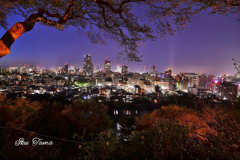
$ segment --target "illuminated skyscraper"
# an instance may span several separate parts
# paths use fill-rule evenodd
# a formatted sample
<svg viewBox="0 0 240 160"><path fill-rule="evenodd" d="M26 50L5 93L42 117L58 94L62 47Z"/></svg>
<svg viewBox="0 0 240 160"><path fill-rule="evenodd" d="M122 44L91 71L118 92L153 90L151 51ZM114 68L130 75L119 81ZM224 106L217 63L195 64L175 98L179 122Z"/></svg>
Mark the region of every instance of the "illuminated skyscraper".
<svg viewBox="0 0 240 160"><path fill-rule="evenodd" d="M68 63L65 64L65 70L67 74L68 72Z"/></svg>
<svg viewBox="0 0 240 160"><path fill-rule="evenodd" d="M76 67L77 66L72 65L71 64L70 70L74 71L75 73Z"/></svg>
<svg viewBox="0 0 240 160"><path fill-rule="evenodd" d="M111 62L109 60L105 59L104 66L104 71L107 73L111 71Z"/></svg>
<svg viewBox="0 0 240 160"><path fill-rule="evenodd" d="M122 66L122 74L125 75L128 73L128 66L124 66L126 65Z"/></svg>
<svg viewBox="0 0 240 160"><path fill-rule="evenodd" d="M87 76L89 76L93 75L94 68L94 64L93 66L91 59L91 55L89 53L88 55L84 55L83 67L83 71L85 72Z"/></svg>

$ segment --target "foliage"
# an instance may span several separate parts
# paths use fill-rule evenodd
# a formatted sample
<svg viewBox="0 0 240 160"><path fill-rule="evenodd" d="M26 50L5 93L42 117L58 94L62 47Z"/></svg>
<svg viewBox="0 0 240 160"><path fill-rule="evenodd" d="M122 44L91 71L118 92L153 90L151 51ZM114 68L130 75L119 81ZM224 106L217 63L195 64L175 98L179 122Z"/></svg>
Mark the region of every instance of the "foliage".
<svg viewBox="0 0 240 160"><path fill-rule="evenodd" d="M147 104L145 103L149 104L151 102L146 98L139 98L137 97L133 99L133 102L137 104L142 103L144 103Z"/></svg>
<svg viewBox="0 0 240 160"><path fill-rule="evenodd" d="M192 109L180 108L176 106L169 106L160 110L156 110L152 113L148 115L145 115L137 119L137 130L144 131L148 133L145 139L152 144L149 145L153 147L152 148L151 153L153 158L168 159L170 158L187 159L236 159L240 156L240 152L239 148L240 142L239 138L240 134L239 127L240 127L239 123L236 123L233 117L229 115L223 114L223 109L217 109L219 108L212 109L208 107L203 107L202 111L197 111Z"/></svg>
<svg viewBox="0 0 240 160"><path fill-rule="evenodd" d="M31 157L34 159L113 159L238 159L240 156L240 124L237 118L239 118L239 109L212 107L202 104L202 107L191 108L179 107L172 105L164 107L160 110L155 110L150 114L145 114L139 117L126 116L120 122L122 127L120 131L111 128L111 122L107 114L107 107L102 104L98 104L90 101L75 101L70 105L65 105L58 103L49 104L48 102L31 102L26 99L18 99L14 100L8 99L4 96L0 96L0 130L0 152L1 158L18 159L26 159ZM46 141L53 141L55 145L49 146L15 146L14 144L20 137L24 137L25 141L31 141L32 138L37 137L43 138Z"/></svg>
<svg viewBox="0 0 240 160"><path fill-rule="evenodd" d="M110 127L111 122L107 114L107 106L97 104L93 102L74 102L73 104L68 106L57 103L50 104L46 102L38 103L40 102L31 102L26 99L19 99L15 100L7 99L6 96L0 96L0 124L1 128L0 137L0 153L4 158L13 159L27 159L32 156L35 159L46 159L60 157L63 159L68 159L68 157L73 157L79 152L77 143L79 144L74 135L84 133L84 139L87 140L104 130ZM43 139L46 141L54 141L54 146L32 146L31 144L26 146L15 146L15 141L24 136L25 141L31 141L35 136ZM74 143L64 141L65 139L74 141Z"/></svg>
<svg viewBox="0 0 240 160"><path fill-rule="evenodd" d="M77 28L80 34L87 36L92 43L106 44L105 38L107 38L117 42L122 49L118 54L118 58L133 61L140 62L142 56L138 54L138 47L143 46L142 42L149 40L155 40L158 34L164 39L167 35L173 35L178 31L183 30L186 26L187 22L190 22L193 16L202 10L212 8L211 14L217 13L225 15L228 13L235 14L239 13L240 5L238 1L232 0L227 1L219 0L214 1L210 0L198 1L200 0L192 0L188 1L184 0L175 1L169 0L116 0L107 1L101 0L50 0L52 1L38 0L34 1L30 0L26 0L22 1L18 0L4 0L0 2L0 27L7 28L7 17L14 14L22 16L26 18L26 21L17 25L18 30L23 25L25 32L32 30L36 22L48 26L62 30L70 26L73 26ZM2 55L8 54L11 51L6 50ZM7 43L9 48L13 42ZM6 41L7 35L1 40ZM18 35L17 34L15 39L19 37L22 33Z"/></svg>
<svg viewBox="0 0 240 160"><path fill-rule="evenodd" d="M240 155L240 151L239 148L240 142L239 138L240 132L238 128L239 124L235 123L231 116L223 114L221 109L214 109L206 108L201 111L197 111L192 109L180 108L176 106L169 106L161 110L157 110L148 115L144 115L141 117L136 119L136 124L137 130L133 130L130 135L131 139L128 143L124 139L127 137L118 137L116 133L108 131L102 132L96 138L82 144L80 148L86 156L83 158L90 159L238 159ZM122 121L129 125L125 125L124 134L126 129L132 126L131 117L127 118L125 117Z"/></svg>

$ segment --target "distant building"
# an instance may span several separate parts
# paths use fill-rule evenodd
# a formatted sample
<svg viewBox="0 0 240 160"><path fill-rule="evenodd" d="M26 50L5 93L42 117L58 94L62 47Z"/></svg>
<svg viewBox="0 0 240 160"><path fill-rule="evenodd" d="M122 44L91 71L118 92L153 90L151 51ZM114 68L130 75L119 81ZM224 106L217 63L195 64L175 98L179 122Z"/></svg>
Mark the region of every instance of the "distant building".
<svg viewBox="0 0 240 160"><path fill-rule="evenodd" d="M65 72L68 73L68 63L66 63L65 66Z"/></svg>
<svg viewBox="0 0 240 160"><path fill-rule="evenodd" d="M121 68L118 64L116 67L116 72L122 73L121 72Z"/></svg>
<svg viewBox="0 0 240 160"><path fill-rule="evenodd" d="M232 83L228 82L223 82L225 83L220 83L218 86L217 97L222 100L236 100L237 98L238 85L236 85Z"/></svg>
<svg viewBox="0 0 240 160"><path fill-rule="evenodd" d="M29 70L28 66L24 65L22 66L20 66L20 74L26 73L29 74Z"/></svg>
<svg viewBox="0 0 240 160"><path fill-rule="evenodd" d="M206 98L207 96L207 89L199 88L197 88L197 97L200 99Z"/></svg>
<svg viewBox="0 0 240 160"><path fill-rule="evenodd" d="M107 73L111 72L111 62L109 60L105 59L104 64L104 71Z"/></svg>
<svg viewBox="0 0 240 160"><path fill-rule="evenodd" d="M152 64L151 69L149 72L150 76L156 77L157 75L156 67L157 66L153 65Z"/></svg>
<svg viewBox="0 0 240 160"><path fill-rule="evenodd" d="M61 72L62 67L55 67L55 70L56 74L60 74Z"/></svg>
<svg viewBox="0 0 240 160"><path fill-rule="evenodd" d="M190 93L194 95L197 95L198 90L196 89L198 88L192 87L188 87L188 93Z"/></svg>
<svg viewBox="0 0 240 160"><path fill-rule="evenodd" d="M128 66L124 66L126 65L122 66L122 71L120 72L124 75L126 75L128 72Z"/></svg>
<svg viewBox="0 0 240 160"><path fill-rule="evenodd" d="M77 66L75 65L71 65L70 68L70 72L71 74L75 74L77 71ZM78 72L79 72L79 71L78 70Z"/></svg>
<svg viewBox="0 0 240 160"><path fill-rule="evenodd" d="M198 86L199 82L199 79L197 74L195 73L183 73L185 77L186 76L188 79L188 87Z"/></svg>
<svg viewBox="0 0 240 160"><path fill-rule="evenodd" d="M40 66L37 66L36 70L37 68L37 71L40 71Z"/></svg>
<svg viewBox="0 0 240 160"><path fill-rule="evenodd" d="M166 65L165 70L166 68L165 75L166 76L168 75L173 76L173 68L171 67L167 67Z"/></svg>
<svg viewBox="0 0 240 160"><path fill-rule="evenodd" d="M83 72L85 72L87 76L92 76L93 74L94 69L94 65L93 65L91 60L91 56L89 53L88 55L84 55L83 68Z"/></svg>
<svg viewBox="0 0 240 160"><path fill-rule="evenodd" d="M185 73L181 73L176 76L175 77L176 82L176 86L179 90L186 91L187 91L188 85L188 78L183 74Z"/></svg>
<svg viewBox="0 0 240 160"><path fill-rule="evenodd" d="M10 67L9 70L10 73L18 72L19 70L19 68L17 67Z"/></svg>
<svg viewBox="0 0 240 160"><path fill-rule="evenodd" d="M157 81L155 81L155 85L158 85L161 89L165 90L169 90L169 82Z"/></svg>

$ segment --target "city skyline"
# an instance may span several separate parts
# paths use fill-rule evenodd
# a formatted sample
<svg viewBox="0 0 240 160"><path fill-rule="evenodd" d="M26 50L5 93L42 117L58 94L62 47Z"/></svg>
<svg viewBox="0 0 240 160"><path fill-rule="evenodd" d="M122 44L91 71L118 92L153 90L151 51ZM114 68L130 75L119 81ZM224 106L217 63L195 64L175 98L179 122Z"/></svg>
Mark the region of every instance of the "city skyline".
<svg viewBox="0 0 240 160"><path fill-rule="evenodd" d="M36 24L33 30L25 34L17 40L11 48L11 53L8 55L0 59L0 67L18 66L21 64L27 64L35 66L41 66L41 68L52 68L55 66L64 66L65 62L70 65L75 64L81 68L84 59L84 55L91 53L93 64L99 65L102 71L105 58L110 60L114 69L116 65L124 66L124 65L128 66L131 72L143 72L145 65L146 67L146 72L150 70L151 65L156 65L158 71L164 71L165 66L173 67L174 72L192 72L197 73L201 71L208 73L216 74L220 75L225 74L235 75L236 71L233 64L232 58L239 60L240 58L240 34L239 30L240 26L240 21L237 21L239 14L235 17L230 14L227 17L219 15L208 16L208 12L201 12L193 18L192 22L187 25L188 28L184 29L181 34L177 33L173 37L169 35L167 39L162 40L159 37L155 42L148 41L144 43L144 47L139 48L140 55L144 55L141 63L123 61L119 62L117 60L117 53L119 50L116 44L110 41L107 41L107 45L94 45L85 37L76 32L76 28L70 27L63 31L59 31L54 28ZM11 16L8 20L9 24L8 28L10 28L14 23L25 20L18 16ZM1 28L0 31L0 35L2 35L7 31Z"/></svg>

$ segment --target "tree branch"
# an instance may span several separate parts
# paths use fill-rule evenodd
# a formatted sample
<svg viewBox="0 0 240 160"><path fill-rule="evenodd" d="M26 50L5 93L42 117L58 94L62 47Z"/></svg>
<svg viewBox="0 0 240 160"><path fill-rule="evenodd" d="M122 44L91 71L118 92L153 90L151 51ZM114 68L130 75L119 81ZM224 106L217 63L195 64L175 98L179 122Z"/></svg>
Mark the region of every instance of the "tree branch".
<svg viewBox="0 0 240 160"><path fill-rule="evenodd" d="M75 1L76 0L70 0L69 3L69 5L64 15L60 20L59 23L62 24L66 22L69 16L72 12Z"/></svg>
<svg viewBox="0 0 240 160"><path fill-rule="evenodd" d="M231 3L226 0L225 0L225 4L226 3L232 6L240 6L240 3Z"/></svg>
<svg viewBox="0 0 240 160"><path fill-rule="evenodd" d="M111 26L108 25L106 18L105 11L104 7L100 4L99 4L101 8L102 8L104 21L108 29L114 28L113 27L117 24L115 24Z"/></svg>
<svg viewBox="0 0 240 160"><path fill-rule="evenodd" d="M60 19L63 17L61 15L57 13L55 14L50 13L48 10L43 9L39 9L39 11L45 14L49 17L52 17Z"/></svg>

